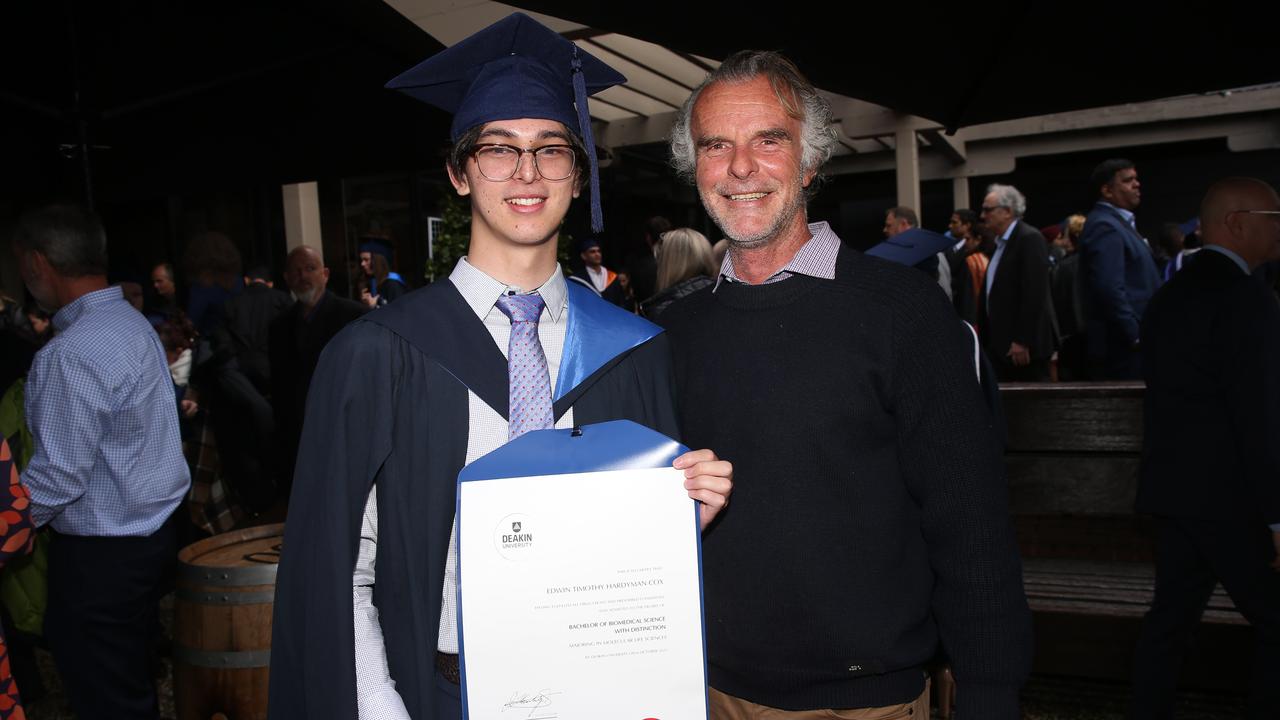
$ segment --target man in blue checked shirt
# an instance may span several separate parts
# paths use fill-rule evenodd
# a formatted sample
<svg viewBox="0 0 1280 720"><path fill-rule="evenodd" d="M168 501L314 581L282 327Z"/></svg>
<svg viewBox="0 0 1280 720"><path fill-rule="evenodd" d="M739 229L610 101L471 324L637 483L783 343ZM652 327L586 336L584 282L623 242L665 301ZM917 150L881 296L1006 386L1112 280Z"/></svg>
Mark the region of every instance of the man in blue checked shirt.
<svg viewBox="0 0 1280 720"><path fill-rule="evenodd" d="M105 233L97 216L84 208L54 205L27 214L20 220L12 239L23 279L38 304L52 314L57 334L36 356L26 386L26 416L35 440L35 453L21 478L31 494L31 517L37 525L49 524L55 533L50 552L45 634L78 718L158 718L158 703L147 661L161 576L177 549L172 515L191 482L181 449L172 383L158 336L141 314L125 301L118 287L108 287Z"/></svg>

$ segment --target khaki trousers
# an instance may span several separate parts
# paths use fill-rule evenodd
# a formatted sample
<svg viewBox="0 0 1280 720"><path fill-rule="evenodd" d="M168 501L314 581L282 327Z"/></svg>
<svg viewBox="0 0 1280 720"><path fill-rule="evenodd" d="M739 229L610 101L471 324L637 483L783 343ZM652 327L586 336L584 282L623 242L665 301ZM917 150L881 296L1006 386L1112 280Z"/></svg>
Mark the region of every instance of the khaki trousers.
<svg viewBox="0 0 1280 720"><path fill-rule="evenodd" d="M912 702L877 708L839 709L828 709L789 711L756 704L721 692L709 687L710 720L897 720L901 719L928 720L930 716L929 685L927 680L923 693Z"/></svg>

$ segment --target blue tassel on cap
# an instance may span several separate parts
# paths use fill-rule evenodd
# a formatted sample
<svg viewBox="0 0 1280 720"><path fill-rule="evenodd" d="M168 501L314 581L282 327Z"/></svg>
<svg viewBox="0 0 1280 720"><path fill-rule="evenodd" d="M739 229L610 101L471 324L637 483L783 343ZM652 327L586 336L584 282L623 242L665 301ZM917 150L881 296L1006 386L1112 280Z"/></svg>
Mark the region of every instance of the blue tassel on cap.
<svg viewBox="0 0 1280 720"><path fill-rule="evenodd" d="M589 176L591 223L593 234L600 234L603 230L603 222L596 151L589 113L585 83L577 47L575 44L572 65L572 79L580 128L589 162Z"/></svg>

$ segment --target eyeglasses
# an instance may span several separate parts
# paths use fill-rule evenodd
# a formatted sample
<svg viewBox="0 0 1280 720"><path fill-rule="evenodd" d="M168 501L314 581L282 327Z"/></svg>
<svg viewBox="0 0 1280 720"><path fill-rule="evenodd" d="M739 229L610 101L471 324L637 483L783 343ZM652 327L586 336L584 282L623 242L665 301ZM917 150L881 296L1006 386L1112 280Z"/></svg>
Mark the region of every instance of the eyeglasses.
<svg viewBox="0 0 1280 720"><path fill-rule="evenodd" d="M558 181L567 179L573 174L576 161L576 155L572 146L559 144L526 149L504 144L488 143L476 145L471 151L475 158L480 173L488 180L498 182L505 181L513 177L519 169L521 158L527 153L532 155L535 169L542 178L549 181Z"/></svg>
<svg viewBox="0 0 1280 720"><path fill-rule="evenodd" d="M996 206L982 206L979 211L983 214L991 213L998 209L1006 207L1007 206L998 205Z"/></svg>
<svg viewBox="0 0 1280 720"><path fill-rule="evenodd" d="M1228 215L1240 213L1276 217L1280 217L1280 210L1234 210L1227 213Z"/></svg>

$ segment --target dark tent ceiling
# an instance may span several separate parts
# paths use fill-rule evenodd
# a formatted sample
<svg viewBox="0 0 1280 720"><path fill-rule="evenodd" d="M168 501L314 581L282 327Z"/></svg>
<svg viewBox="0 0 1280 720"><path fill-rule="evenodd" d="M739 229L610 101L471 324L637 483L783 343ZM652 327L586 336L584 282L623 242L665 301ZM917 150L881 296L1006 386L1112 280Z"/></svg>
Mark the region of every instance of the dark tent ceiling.
<svg viewBox="0 0 1280 720"><path fill-rule="evenodd" d="M0 198L75 196L84 176L78 145L88 144L92 180L98 195L193 183L278 182L421 167L447 137L447 119L434 110L381 88L386 80L441 46L382 0L275 0L192 3L167 0L17 0L0 4ZM590 26L656 42L679 51L720 59L744 46L782 49L824 89L937 120L950 127L1058 111L1280 81L1280 59L1270 18L1258 17L1259 6L1228 3L1189 6L995 2L966 5L843 4L789 13L781 6L750 7L688 2L600 3L595 0L516 0L518 5Z"/></svg>
<svg viewBox="0 0 1280 720"><path fill-rule="evenodd" d="M779 50L793 59L819 88L931 119L951 128L987 122L1280 81L1280 51L1274 23L1265 3L1019 2L918 3L738 4L660 0L653 2L627 3L592 0L511 0L514 5L590 26L595 30L628 34L679 51L719 59L744 48Z"/></svg>
<svg viewBox="0 0 1280 720"><path fill-rule="evenodd" d="M0 4L0 68L0 191L19 196L75 195L84 175L77 145L87 143L94 187L99 196L176 184L303 180L321 176L417 167L447 136L447 121L443 114L382 88L383 82L442 46L380 0L343 0L194 3L157 0L51 1L20 0Z"/></svg>

